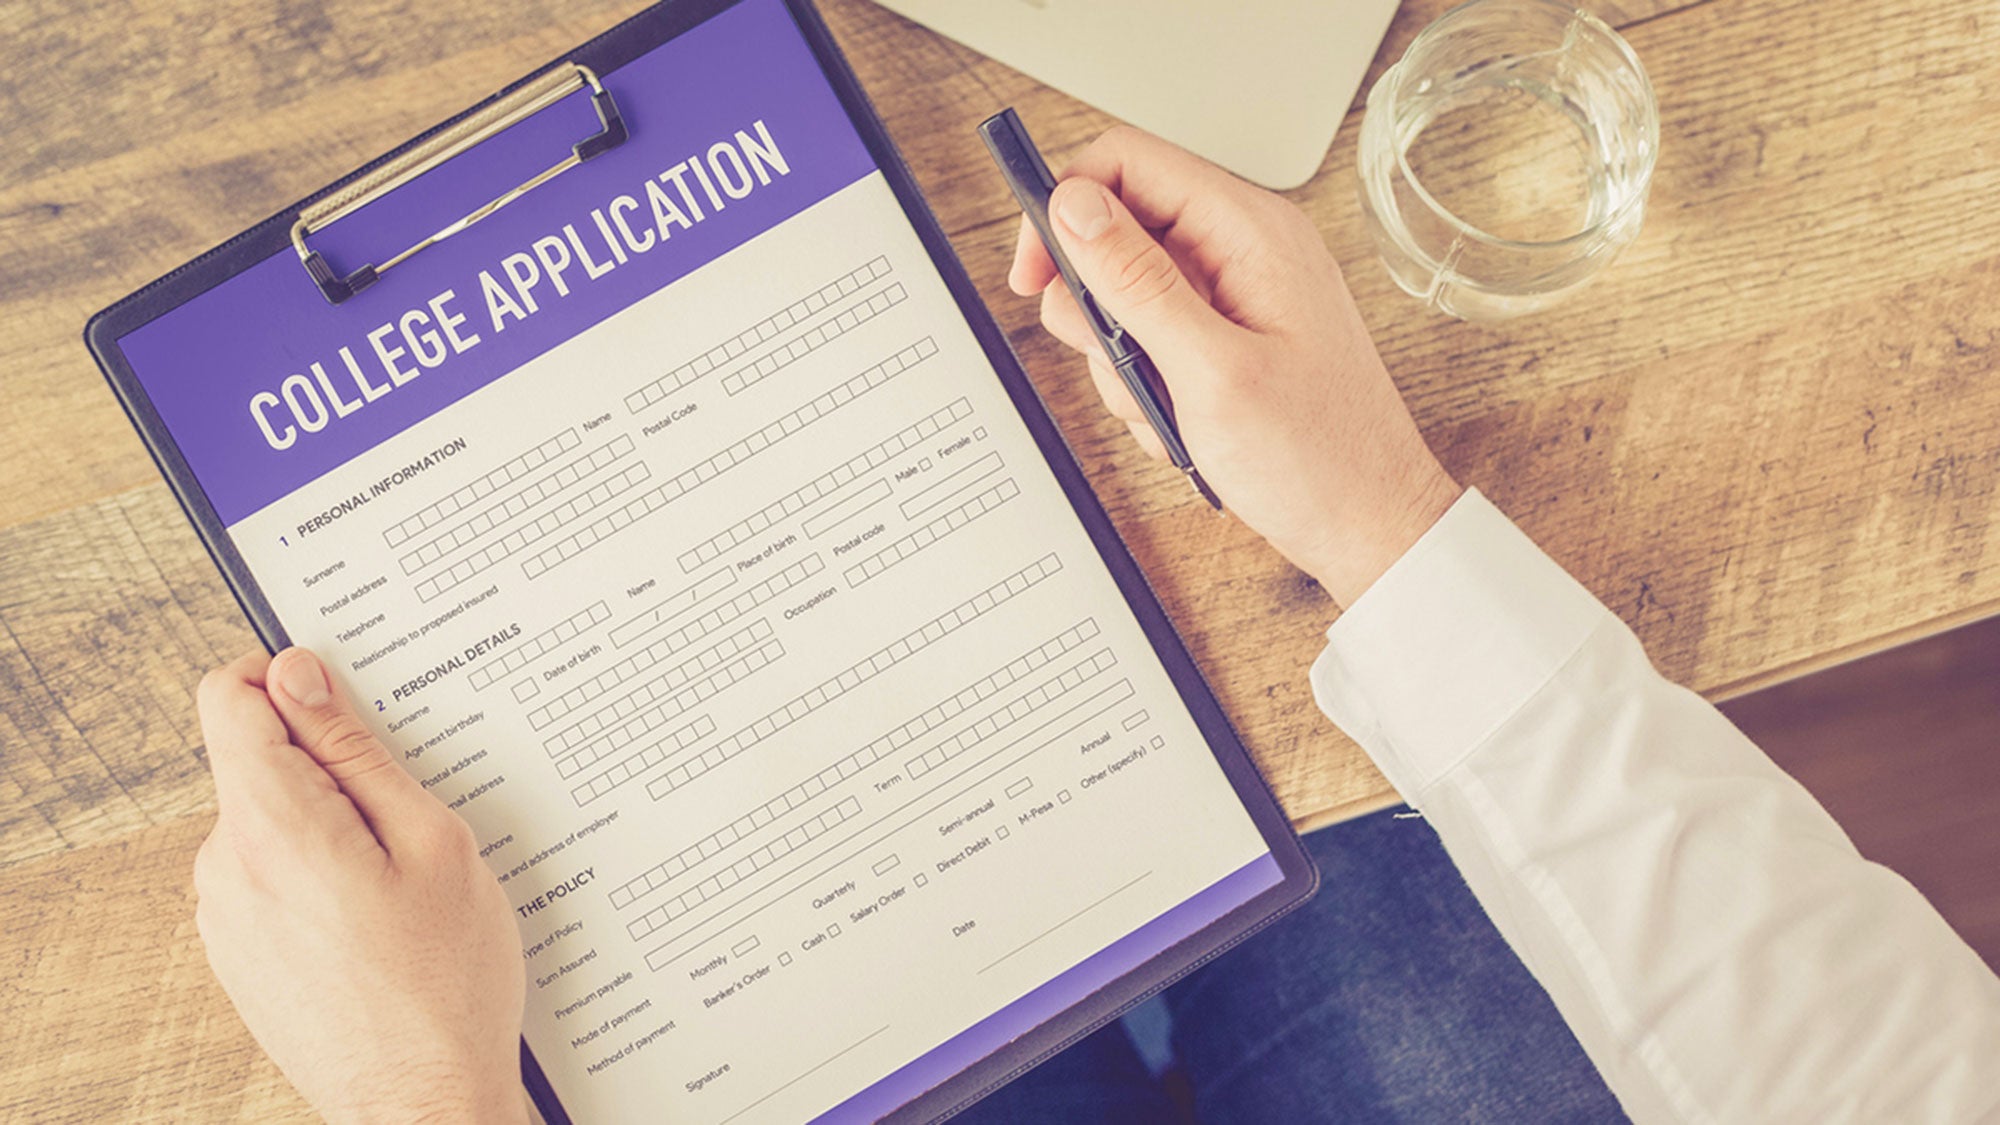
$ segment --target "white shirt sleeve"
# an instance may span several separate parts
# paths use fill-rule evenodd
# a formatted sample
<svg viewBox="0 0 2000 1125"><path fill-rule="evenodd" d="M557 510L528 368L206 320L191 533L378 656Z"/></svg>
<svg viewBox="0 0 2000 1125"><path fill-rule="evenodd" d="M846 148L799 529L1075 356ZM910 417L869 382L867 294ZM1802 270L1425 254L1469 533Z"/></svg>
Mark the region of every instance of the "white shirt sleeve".
<svg viewBox="0 0 2000 1125"><path fill-rule="evenodd" d="M1636 1122L1963 1122L2000 1120L2000 982L1912 885L1861 855L1816 800L1707 703L1657 674L1633 634L1477 492L1470 491L1332 627L1311 679L1321 708L1364 747L1398 791L1427 818L1496 925L1540 982Z"/></svg>

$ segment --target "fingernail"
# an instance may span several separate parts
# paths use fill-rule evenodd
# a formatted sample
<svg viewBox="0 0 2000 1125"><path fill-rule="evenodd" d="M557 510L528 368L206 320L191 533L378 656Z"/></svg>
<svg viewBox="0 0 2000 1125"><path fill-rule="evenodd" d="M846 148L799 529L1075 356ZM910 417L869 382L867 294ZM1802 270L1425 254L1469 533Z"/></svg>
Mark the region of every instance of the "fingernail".
<svg viewBox="0 0 2000 1125"><path fill-rule="evenodd" d="M288 657L279 673L279 682L285 693L296 702L309 707L321 705L330 697L330 689L324 672L316 658L305 652L297 652Z"/></svg>
<svg viewBox="0 0 2000 1125"><path fill-rule="evenodd" d="M1090 241L1101 235L1112 223L1112 214L1104 188L1093 181L1080 179L1064 183L1067 190L1058 189L1055 201L1057 215L1065 226L1082 240Z"/></svg>

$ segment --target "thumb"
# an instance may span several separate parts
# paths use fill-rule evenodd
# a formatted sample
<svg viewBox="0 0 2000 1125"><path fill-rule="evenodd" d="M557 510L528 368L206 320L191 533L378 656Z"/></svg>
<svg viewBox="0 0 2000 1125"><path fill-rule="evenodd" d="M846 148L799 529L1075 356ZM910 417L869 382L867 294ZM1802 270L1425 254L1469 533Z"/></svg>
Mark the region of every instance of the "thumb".
<svg viewBox="0 0 2000 1125"><path fill-rule="evenodd" d="M341 694L335 690L322 663L311 651L294 647L274 657L268 674L269 694L294 743L315 760L350 799L385 845L395 851L392 841L428 818L436 803L418 782L395 764L388 751Z"/></svg>
<svg viewBox="0 0 2000 1125"><path fill-rule="evenodd" d="M1147 350L1164 359L1181 350L1207 351L1238 329L1198 294L1167 250L1136 219L1112 191L1089 177L1073 176L1059 184L1052 195L1050 209L1064 253L1103 310L1133 332Z"/></svg>

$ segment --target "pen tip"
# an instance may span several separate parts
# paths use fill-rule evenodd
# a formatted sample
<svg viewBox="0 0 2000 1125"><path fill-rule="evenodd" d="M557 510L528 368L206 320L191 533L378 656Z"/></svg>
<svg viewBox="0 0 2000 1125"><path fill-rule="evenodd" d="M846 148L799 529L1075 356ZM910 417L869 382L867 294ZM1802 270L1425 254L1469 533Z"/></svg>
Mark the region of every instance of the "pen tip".
<svg viewBox="0 0 2000 1125"><path fill-rule="evenodd" d="M1197 492L1218 512L1222 512L1225 508L1222 502L1201 476L1198 470L1191 466L1185 471L1189 480Z"/></svg>

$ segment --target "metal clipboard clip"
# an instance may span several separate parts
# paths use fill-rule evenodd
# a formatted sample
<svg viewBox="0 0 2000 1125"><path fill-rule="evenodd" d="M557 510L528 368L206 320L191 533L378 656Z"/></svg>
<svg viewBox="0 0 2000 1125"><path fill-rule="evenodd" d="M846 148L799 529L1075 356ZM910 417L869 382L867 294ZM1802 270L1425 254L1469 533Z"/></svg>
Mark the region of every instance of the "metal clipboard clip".
<svg viewBox="0 0 2000 1125"><path fill-rule="evenodd" d="M302 209L291 229L291 240L306 270L329 303L337 306L378 280L379 276L427 247L463 231L556 176L623 143L629 135L615 103L592 69L573 63L553 69L328 196ZM319 251L308 248L307 235L326 226L505 129L572 94L588 88L601 131L576 143L567 157L377 265L364 263L343 278Z"/></svg>

